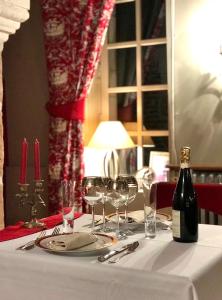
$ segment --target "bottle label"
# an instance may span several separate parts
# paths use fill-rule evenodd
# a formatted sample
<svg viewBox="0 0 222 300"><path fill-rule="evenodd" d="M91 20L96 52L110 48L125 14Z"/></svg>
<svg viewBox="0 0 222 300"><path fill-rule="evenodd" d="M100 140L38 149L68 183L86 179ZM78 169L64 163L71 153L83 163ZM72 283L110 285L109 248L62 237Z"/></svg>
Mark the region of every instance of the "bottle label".
<svg viewBox="0 0 222 300"><path fill-rule="evenodd" d="M173 236L177 238L181 238L180 221L180 211L176 210L172 210L172 228Z"/></svg>

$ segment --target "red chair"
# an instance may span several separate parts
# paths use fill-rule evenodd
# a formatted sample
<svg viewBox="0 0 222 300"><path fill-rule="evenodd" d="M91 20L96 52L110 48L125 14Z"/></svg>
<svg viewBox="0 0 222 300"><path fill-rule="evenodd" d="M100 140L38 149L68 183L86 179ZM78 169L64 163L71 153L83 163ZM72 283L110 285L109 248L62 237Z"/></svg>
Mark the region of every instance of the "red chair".
<svg viewBox="0 0 222 300"><path fill-rule="evenodd" d="M199 211L199 219L200 223L213 224L218 224L218 216L221 215L222 217L222 185L218 184L195 184L194 187L197 194L198 203ZM168 207L172 207L172 201L174 190L176 186L176 183L163 182L159 182L157 185L157 209Z"/></svg>

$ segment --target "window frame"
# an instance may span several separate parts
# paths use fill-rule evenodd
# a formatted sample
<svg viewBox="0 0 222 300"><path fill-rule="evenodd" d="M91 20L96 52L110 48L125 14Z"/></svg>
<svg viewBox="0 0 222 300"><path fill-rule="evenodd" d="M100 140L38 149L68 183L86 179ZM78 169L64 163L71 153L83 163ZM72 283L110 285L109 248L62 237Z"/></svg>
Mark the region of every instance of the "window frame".
<svg viewBox="0 0 222 300"><path fill-rule="evenodd" d="M109 94L122 93L135 92L137 97L137 130L133 131L127 131L132 138L137 139L138 154L142 153L143 143L143 137L168 137L168 152L170 148L170 134L172 126L172 111L171 92L170 83L172 82L171 75L171 59L172 55L170 52L171 46L169 37L171 29L170 22L172 13L171 8L172 7L171 0L166 0L166 38L144 39L140 39L141 35L141 0L116 0L116 5L121 5L122 3L135 2L135 13L136 21L135 19L136 31L136 40L134 41L118 42L109 44L106 37L101 58L101 93L103 101L101 116L101 120L113 120L113 116L115 113L115 105L110 106L109 99ZM108 54L109 50L124 49L134 47L136 48L136 78L137 86L109 87L109 74ZM143 116L142 93L148 91L167 91L168 95L168 130L143 130ZM142 46L153 46L155 45L166 45L167 53L167 84L142 85ZM138 168L143 167L143 158L139 158Z"/></svg>

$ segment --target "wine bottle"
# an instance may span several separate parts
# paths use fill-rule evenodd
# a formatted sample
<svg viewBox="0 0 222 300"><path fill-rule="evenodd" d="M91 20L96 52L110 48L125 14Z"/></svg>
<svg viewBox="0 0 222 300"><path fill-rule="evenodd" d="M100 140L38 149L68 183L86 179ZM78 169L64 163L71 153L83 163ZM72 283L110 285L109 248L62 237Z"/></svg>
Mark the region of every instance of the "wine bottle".
<svg viewBox="0 0 222 300"><path fill-rule="evenodd" d="M173 197L172 210L172 225L173 239L178 242L183 242L187 243L192 242L196 242L198 239L198 211L197 196L194 189L192 181L190 166L190 153L191 151L189 147L181 147L180 170L179 177L174 193Z"/></svg>

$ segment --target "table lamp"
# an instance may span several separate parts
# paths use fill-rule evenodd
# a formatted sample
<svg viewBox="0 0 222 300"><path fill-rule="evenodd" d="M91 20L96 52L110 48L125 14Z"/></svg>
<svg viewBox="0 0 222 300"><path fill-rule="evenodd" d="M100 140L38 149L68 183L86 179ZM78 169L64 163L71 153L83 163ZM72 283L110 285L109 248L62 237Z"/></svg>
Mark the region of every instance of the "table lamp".
<svg viewBox="0 0 222 300"><path fill-rule="evenodd" d="M88 147L99 149L105 149L107 150L106 154L104 158L104 173L106 177L110 177L115 179L119 174L119 161L118 154L116 150L125 149L129 148L136 147L123 125L120 121L102 121L98 126L90 141L89 142Z"/></svg>

